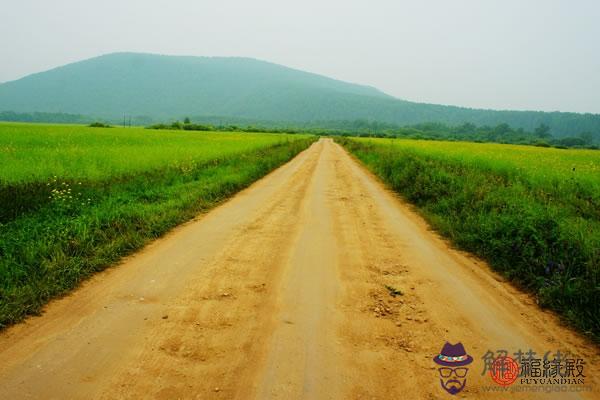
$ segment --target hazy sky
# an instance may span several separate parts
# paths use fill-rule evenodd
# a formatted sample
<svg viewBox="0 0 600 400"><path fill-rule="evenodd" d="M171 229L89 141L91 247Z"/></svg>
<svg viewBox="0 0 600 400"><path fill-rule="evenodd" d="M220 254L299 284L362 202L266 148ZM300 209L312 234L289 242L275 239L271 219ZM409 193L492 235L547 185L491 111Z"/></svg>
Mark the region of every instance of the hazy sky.
<svg viewBox="0 0 600 400"><path fill-rule="evenodd" d="M168 0L0 0L0 81L6 81L71 62L115 51L129 51L184 55L253 57L344 80L374 86L389 94L408 100L486 108L555 110L600 113L600 1L596 0L311 0Z"/></svg>

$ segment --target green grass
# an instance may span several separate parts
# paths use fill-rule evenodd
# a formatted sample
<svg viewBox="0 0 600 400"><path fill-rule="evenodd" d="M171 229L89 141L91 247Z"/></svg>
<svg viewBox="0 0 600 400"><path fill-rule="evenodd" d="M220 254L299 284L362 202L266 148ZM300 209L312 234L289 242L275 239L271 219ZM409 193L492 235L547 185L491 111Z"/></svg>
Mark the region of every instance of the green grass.
<svg viewBox="0 0 600 400"><path fill-rule="evenodd" d="M346 148L406 199L416 205L432 225L459 247L481 256L495 269L535 294L540 304L558 311L568 321L600 341L600 153L596 151L554 149L512 145L384 139L338 139Z"/></svg>
<svg viewBox="0 0 600 400"><path fill-rule="evenodd" d="M247 152L293 138L288 135L215 132L160 131L141 128L94 128L72 125L43 125L8 123L0 123L0 180L7 182L36 182L58 176L62 179L82 179L95 180L168 167L183 168L207 161Z"/></svg>
<svg viewBox="0 0 600 400"><path fill-rule="evenodd" d="M212 207L288 160L307 147L315 139L311 136L264 134L154 131L132 128L93 128L77 126L11 124L0 124L0 329L20 320L29 314L37 313L49 299L67 292L88 276L107 267L177 225Z"/></svg>

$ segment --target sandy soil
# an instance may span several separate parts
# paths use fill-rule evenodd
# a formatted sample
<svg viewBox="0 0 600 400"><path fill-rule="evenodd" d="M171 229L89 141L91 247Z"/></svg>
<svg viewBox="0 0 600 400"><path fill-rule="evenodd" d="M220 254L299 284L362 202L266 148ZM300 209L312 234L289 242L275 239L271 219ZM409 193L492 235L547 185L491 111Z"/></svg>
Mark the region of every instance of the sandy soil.
<svg viewBox="0 0 600 400"><path fill-rule="evenodd" d="M507 393L487 393L484 387L495 384L482 370L485 350L568 351L585 359L586 384L592 384L594 392L581 394L511 394L509 398L600 398L600 354L597 348L559 323L556 317L539 309L531 298L510 286L479 260L453 249L430 230L421 218L331 140L323 139L299 156L209 213L178 228L119 265L95 276L72 294L49 304L42 316L33 318L0 333L0 399L441 399L454 398L441 389L436 366L432 360L445 342L462 342L473 359L461 398L508 398ZM386 286L400 290L403 295L391 296Z"/></svg>

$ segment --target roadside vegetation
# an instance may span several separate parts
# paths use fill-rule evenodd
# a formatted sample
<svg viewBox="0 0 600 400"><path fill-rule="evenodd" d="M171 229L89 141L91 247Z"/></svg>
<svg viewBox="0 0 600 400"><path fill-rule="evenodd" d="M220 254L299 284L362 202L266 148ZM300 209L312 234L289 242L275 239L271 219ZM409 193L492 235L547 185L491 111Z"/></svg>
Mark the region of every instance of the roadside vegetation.
<svg viewBox="0 0 600 400"><path fill-rule="evenodd" d="M503 275L534 293L540 305L556 310L567 320L598 341L600 334L600 153L592 150L566 150L525 146L394 139L379 139L337 138L339 142L393 189L418 207L434 228L460 248L477 254Z"/></svg>
<svg viewBox="0 0 600 400"><path fill-rule="evenodd" d="M210 208L292 158L314 141L314 137L303 135L147 131L141 128L94 128L81 126L0 124L0 328L20 320L29 314L36 314L49 299L67 292L93 273L103 269L179 224Z"/></svg>

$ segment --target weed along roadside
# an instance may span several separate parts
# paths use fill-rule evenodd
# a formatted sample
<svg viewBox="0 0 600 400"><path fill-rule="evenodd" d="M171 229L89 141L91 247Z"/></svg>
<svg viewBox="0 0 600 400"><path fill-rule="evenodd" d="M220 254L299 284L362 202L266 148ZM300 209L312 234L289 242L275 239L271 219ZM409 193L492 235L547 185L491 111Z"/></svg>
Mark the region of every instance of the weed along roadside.
<svg viewBox="0 0 600 400"><path fill-rule="evenodd" d="M475 253L508 278L534 293L538 304L556 310L569 322L596 340L600 340L600 293L598 289L600 280L600 155L592 152L469 143L465 144L404 140L340 138L336 140L393 189L418 208L432 226L460 248ZM552 172L535 166L554 165Z"/></svg>
<svg viewBox="0 0 600 400"><path fill-rule="evenodd" d="M139 147L131 146L132 137L118 138L119 132L111 132L107 139L118 149L119 139L124 142L118 159L109 158L110 154L93 154L91 164L81 159L99 137L87 139L79 137L82 127L52 127L53 135L41 139L38 127L22 125L23 135L30 131L28 140L42 140L51 155L49 159L62 157L64 165L81 165L80 169L58 176L45 177L41 158L30 165L30 172L15 168L12 177L5 169L0 180L0 195L4 203L0 224L0 328L13 324L28 315L38 313L43 305L52 298L66 293L95 272L103 269L155 239L177 225L209 209L297 155L314 141L313 137L263 134L249 147L245 134L225 135L219 140L219 134L192 133L177 137L177 148L169 148L169 133L152 134L162 138L170 163L151 159L157 155L164 158L151 140ZM0 125L0 141L17 148L21 143L8 133L4 134ZM199 135L208 135L206 143L198 145L195 141ZM11 162L10 154L2 153L4 168ZM110 168L98 169L101 165L114 167L111 173ZM65 152L64 146L73 150Z"/></svg>

